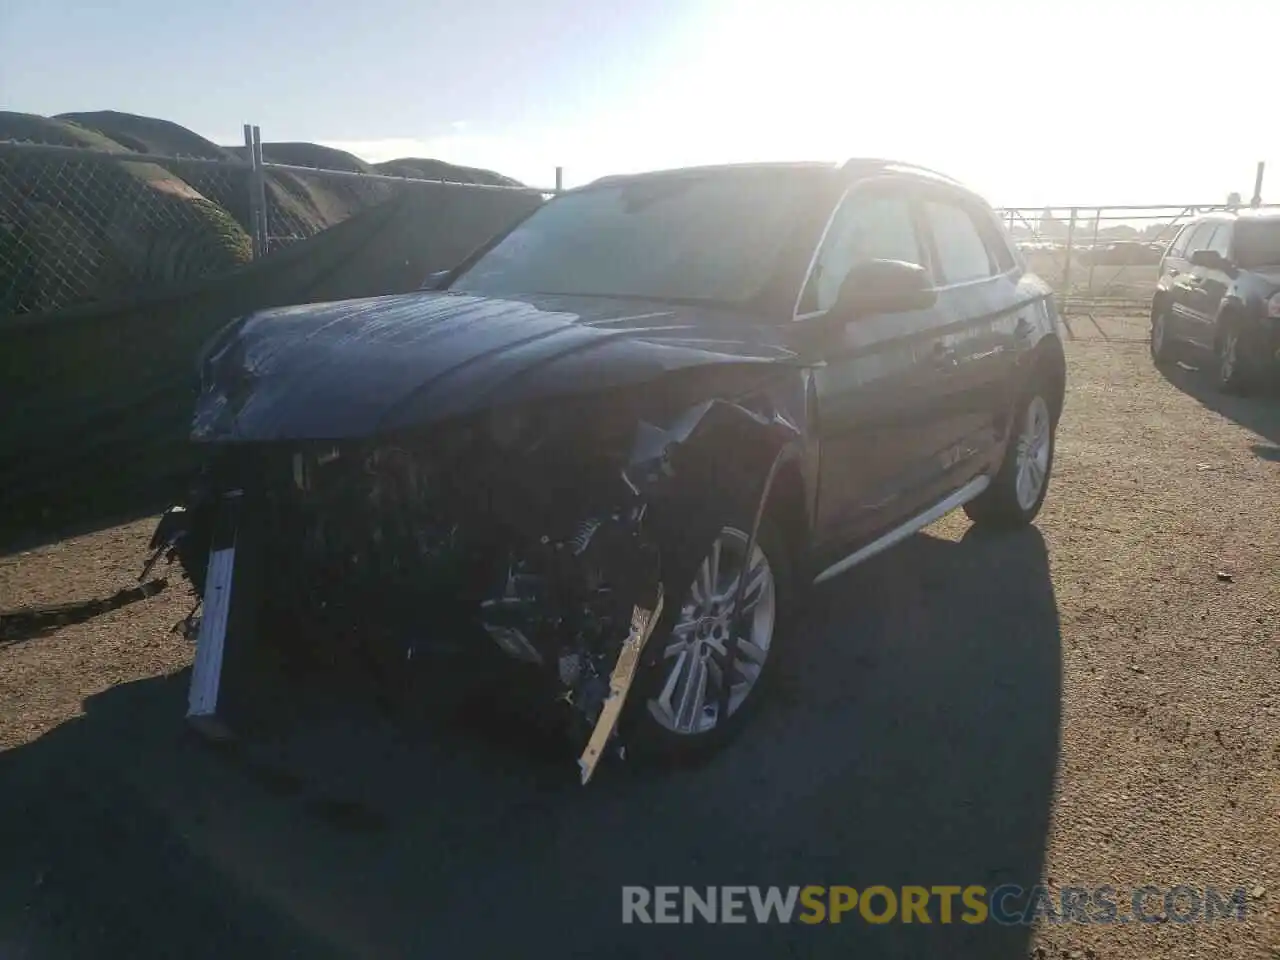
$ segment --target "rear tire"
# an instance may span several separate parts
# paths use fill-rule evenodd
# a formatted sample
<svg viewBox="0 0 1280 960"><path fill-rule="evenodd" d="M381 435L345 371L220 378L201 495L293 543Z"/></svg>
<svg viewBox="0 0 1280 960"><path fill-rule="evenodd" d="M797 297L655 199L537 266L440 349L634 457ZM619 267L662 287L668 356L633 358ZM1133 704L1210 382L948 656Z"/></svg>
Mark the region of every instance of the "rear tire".
<svg viewBox="0 0 1280 960"><path fill-rule="evenodd" d="M1239 323L1233 319L1226 317L1215 340L1214 365L1214 377L1217 388L1225 394L1242 395L1248 393L1254 382L1253 372L1247 353Z"/></svg>
<svg viewBox="0 0 1280 960"><path fill-rule="evenodd" d="M1043 378L1037 378L1017 404L1004 459L989 487L963 509L976 525L994 529L1015 529L1030 524L1039 513L1048 489L1054 459L1057 420Z"/></svg>

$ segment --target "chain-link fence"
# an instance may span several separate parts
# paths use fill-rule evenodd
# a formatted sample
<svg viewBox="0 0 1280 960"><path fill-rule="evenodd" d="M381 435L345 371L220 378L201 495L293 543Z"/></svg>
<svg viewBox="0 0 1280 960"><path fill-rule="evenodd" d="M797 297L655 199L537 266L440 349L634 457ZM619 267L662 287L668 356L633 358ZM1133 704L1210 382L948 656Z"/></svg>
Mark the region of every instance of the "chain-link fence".
<svg viewBox="0 0 1280 960"><path fill-rule="evenodd" d="M22 141L0 141L0 315L51 313L80 304L138 298L201 277L224 273L298 240L309 238L364 210L410 192L449 184L450 188L548 193L552 190L506 185L469 183L315 168L264 161L256 131L252 143L225 151L222 159L171 156Z"/></svg>
<svg viewBox="0 0 1280 960"><path fill-rule="evenodd" d="M157 157L127 152L107 153L47 144L0 143L0 315L51 312L79 303L130 295L145 289L235 268L252 258L252 240L240 221L247 211L249 166L190 158Z"/></svg>
<svg viewBox="0 0 1280 960"><path fill-rule="evenodd" d="M310 237L363 209L399 198L409 198L417 191L427 190L440 186L442 181L305 167L275 163L263 163L263 169L268 188L265 192L266 216L265 249L269 252ZM503 185L450 183L451 187L478 190L508 191L516 189L549 195L555 191L536 188L515 188Z"/></svg>
<svg viewBox="0 0 1280 960"><path fill-rule="evenodd" d="M1149 310L1158 279L1160 259L1180 228L1201 213L1239 209L1239 203L1083 207L1006 207L1000 211L1008 229L1032 269L1056 289L1064 312L1144 312ZM1280 205L1260 204L1270 209Z"/></svg>

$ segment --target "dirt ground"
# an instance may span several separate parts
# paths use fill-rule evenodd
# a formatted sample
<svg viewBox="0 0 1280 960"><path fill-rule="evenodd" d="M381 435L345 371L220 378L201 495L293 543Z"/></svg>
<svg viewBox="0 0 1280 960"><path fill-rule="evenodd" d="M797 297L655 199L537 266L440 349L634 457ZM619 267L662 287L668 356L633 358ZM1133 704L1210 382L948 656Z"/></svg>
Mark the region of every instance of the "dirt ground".
<svg viewBox="0 0 1280 960"><path fill-rule="evenodd" d="M957 515L820 590L789 654L780 691L744 737L703 767L662 772L617 763L584 790L574 783L572 764L529 747L519 735L453 712L410 733L373 711L333 706L307 713L295 732L239 752L215 751L185 733L181 720L192 645L169 631L192 603L175 571L165 591L80 622L0 639L0 958L301 956L713 955L999 958L1280 958L1280 398L1221 398L1191 369L1153 370L1136 320L1074 318L1068 394L1051 491L1036 529L1010 536L979 536ZM1034 884L1062 887L1185 885L1248 890L1247 919L1198 923L879 926L622 927L621 884ZM0 609L106 597L132 584L152 521L145 520L0 558Z"/></svg>

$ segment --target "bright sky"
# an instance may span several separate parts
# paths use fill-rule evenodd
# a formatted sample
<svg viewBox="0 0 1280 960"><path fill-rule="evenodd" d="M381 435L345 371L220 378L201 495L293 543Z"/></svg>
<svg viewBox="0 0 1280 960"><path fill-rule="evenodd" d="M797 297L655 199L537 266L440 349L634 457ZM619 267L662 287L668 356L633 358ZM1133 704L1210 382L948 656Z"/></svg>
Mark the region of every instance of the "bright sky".
<svg viewBox="0 0 1280 960"><path fill-rule="evenodd" d="M1218 202L1232 189L1250 197L1256 161L1270 160L1264 199L1280 200L1280 127L1275 116L1280 0L878 0L866 3L817 0L594 0L227 0L205 5L179 0L0 0L0 108L36 113L112 109L170 119L220 142L241 142L241 123L258 123L266 140L307 140L343 147L373 162L411 154L492 168L530 183L551 184L558 163L571 186L604 174L711 162L889 156L934 166L969 183L998 205Z"/></svg>

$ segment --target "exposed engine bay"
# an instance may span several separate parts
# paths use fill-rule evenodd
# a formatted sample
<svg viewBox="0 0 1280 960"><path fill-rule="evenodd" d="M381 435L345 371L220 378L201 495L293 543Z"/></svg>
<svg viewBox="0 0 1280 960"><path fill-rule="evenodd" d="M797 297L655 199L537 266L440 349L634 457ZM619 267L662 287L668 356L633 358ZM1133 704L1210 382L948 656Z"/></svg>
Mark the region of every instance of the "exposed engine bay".
<svg viewBox="0 0 1280 960"><path fill-rule="evenodd" d="M514 661L524 662L545 688L545 700L564 714L572 741L582 745L582 780L587 782L615 732L631 685L644 662L645 645L688 580L679 557L696 555L721 527L715 504L754 507L766 496L771 469L798 435L797 426L770 405L711 400L686 406L659 427L621 403L586 417L552 406L494 412L400 437L365 441L216 444L184 508L165 516L154 545L179 557L207 603L198 633L208 633L210 577L218 551L218 515L233 493L238 525L253 525L263 578L256 607L261 639L285 645L372 645L406 660L429 655L440 640L494 645ZM225 632L227 613L215 615Z"/></svg>

